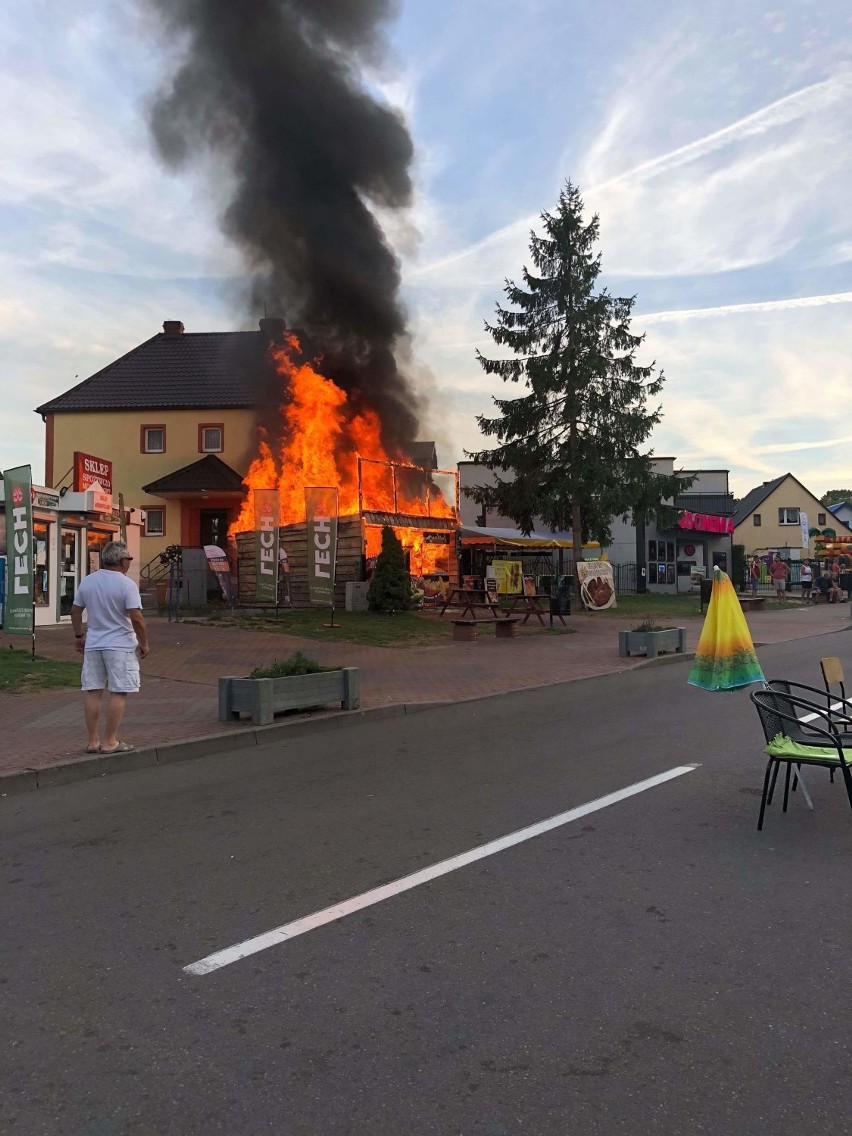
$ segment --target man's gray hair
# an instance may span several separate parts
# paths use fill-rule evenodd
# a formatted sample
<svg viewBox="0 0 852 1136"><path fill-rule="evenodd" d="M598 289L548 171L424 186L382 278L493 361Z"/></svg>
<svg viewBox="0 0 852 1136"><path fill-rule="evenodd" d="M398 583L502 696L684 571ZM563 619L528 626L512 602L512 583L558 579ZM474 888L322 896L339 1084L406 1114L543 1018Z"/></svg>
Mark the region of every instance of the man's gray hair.
<svg viewBox="0 0 852 1136"><path fill-rule="evenodd" d="M120 563L130 555L126 543L119 541L114 541L106 543L101 552L101 563L105 565L114 565Z"/></svg>

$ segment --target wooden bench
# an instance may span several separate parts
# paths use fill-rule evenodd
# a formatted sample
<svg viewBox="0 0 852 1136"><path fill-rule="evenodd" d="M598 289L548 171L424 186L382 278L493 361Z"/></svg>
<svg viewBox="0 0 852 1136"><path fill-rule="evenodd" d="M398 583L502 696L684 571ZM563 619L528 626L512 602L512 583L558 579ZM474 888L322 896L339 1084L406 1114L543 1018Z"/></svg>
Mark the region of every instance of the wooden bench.
<svg viewBox="0 0 852 1136"><path fill-rule="evenodd" d="M743 611L759 611L764 609L766 596L740 596L740 604Z"/></svg>
<svg viewBox="0 0 852 1136"><path fill-rule="evenodd" d="M495 627L495 638L513 638L518 637L518 625L521 621L520 617L505 618L484 620L470 619L452 619L453 633L453 641L475 641L477 637L477 629L481 626Z"/></svg>

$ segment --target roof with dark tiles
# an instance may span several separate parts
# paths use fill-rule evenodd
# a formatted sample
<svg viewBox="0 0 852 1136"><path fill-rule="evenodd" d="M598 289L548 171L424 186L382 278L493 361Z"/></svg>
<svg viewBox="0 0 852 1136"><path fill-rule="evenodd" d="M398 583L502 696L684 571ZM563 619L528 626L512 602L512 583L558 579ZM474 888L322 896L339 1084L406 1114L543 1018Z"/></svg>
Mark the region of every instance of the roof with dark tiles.
<svg viewBox="0 0 852 1136"><path fill-rule="evenodd" d="M734 526L741 524L789 475L785 474L765 482L751 490L738 502L734 515Z"/></svg>
<svg viewBox="0 0 852 1136"><path fill-rule="evenodd" d="M208 455L203 458L168 474L142 487L142 491L154 495L165 493L217 492L242 492L243 480L240 474L214 455Z"/></svg>
<svg viewBox="0 0 852 1136"><path fill-rule="evenodd" d="M36 408L41 415L57 412L199 408L252 407L262 401L270 370L267 360L269 336L265 331L157 334L64 393Z"/></svg>

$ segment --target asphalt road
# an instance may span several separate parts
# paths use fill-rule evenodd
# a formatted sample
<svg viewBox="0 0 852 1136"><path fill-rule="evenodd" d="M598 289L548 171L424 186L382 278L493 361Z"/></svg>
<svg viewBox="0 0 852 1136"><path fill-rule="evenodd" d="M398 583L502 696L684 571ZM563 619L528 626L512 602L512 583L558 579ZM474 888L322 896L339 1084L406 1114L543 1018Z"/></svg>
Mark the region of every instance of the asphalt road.
<svg viewBox="0 0 852 1136"><path fill-rule="evenodd" d="M745 693L713 696L686 686L687 663L680 662L272 743L267 747L30 794L0 802L0 1131L18 1136L124 1136L225 1133L231 1136L488 1136L646 1133L827 1134L850 1130L850 864L852 816L842 787L817 770L809 776L814 812L796 795L787 816L773 803L762 835L755 830L764 760L757 716ZM201 977L182 968L221 949L686 762L700 768L392 898ZM820 655L839 654L851 674L850 637L834 635L761 649L766 674L816 682Z"/></svg>

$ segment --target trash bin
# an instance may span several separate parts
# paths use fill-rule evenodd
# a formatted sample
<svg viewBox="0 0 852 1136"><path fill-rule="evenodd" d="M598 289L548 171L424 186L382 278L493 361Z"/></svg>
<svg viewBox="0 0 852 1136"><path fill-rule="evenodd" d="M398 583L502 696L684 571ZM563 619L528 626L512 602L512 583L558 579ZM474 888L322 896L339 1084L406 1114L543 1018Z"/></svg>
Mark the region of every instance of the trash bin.
<svg viewBox="0 0 852 1136"><path fill-rule="evenodd" d="M569 576L562 576L558 580L555 592L551 592L551 610L554 615L571 615L571 596L573 585L573 577Z"/></svg>
<svg viewBox="0 0 852 1136"><path fill-rule="evenodd" d="M700 582L700 603L701 611L703 611L705 606L710 602L712 591L713 582L712 579L702 579Z"/></svg>

